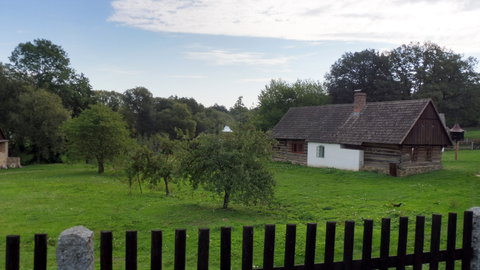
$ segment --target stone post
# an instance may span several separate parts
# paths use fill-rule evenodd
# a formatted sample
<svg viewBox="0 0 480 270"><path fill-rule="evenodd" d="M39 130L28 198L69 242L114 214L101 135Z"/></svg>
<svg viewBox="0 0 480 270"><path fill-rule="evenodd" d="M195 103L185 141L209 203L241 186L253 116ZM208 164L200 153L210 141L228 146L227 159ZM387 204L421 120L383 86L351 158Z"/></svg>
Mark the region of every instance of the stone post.
<svg viewBox="0 0 480 270"><path fill-rule="evenodd" d="M82 226L76 226L71 228L64 230L59 237L56 253L58 270L94 270L94 257L93 236L93 232Z"/></svg>
<svg viewBox="0 0 480 270"><path fill-rule="evenodd" d="M472 240L473 254L471 262L471 269L474 270L480 270L480 207L473 207L468 210L473 212L473 223Z"/></svg>

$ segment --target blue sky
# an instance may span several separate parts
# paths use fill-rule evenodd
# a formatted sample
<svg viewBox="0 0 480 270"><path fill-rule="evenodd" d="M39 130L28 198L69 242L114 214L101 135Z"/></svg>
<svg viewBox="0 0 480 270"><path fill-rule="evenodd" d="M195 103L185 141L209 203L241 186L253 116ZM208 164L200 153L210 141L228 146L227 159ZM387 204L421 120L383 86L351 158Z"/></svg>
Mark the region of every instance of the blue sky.
<svg viewBox="0 0 480 270"><path fill-rule="evenodd" d="M230 107L240 95L248 107L254 106L261 91L270 80L280 78L290 82L299 78L323 81L324 76L331 66L343 53L372 48L379 50L393 49L404 43L431 41L465 55L480 58L480 0L321 0L231 0L118 0L114 1L84 0L0 0L0 62L8 63L8 57L18 44L38 38L48 39L66 50L74 68L88 77L94 89L113 90L120 92L138 86L145 86L156 96L167 97L173 95L193 98L207 106L216 103Z"/></svg>

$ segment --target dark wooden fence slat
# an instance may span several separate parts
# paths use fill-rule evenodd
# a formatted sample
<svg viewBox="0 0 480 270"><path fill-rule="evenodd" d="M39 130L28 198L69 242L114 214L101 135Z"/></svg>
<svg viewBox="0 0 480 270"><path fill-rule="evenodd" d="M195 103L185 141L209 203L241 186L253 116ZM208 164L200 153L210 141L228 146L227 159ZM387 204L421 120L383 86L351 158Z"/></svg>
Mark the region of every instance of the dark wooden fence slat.
<svg viewBox="0 0 480 270"><path fill-rule="evenodd" d="M272 270L274 265L274 258L275 236L275 225L270 224L266 225L265 224L264 245L263 270Z"/></svg>
<svg viewBox="0 0 480 270"><path fill-rule="evenodd" d="M48 237L47 234L35 234L34 239L34 270L46 270L47 268L47 241Z"/></svg>
<svg viewBox="0 0 480 270"><path fill-rule="evenodd" d="M296 225L294 224L287 224L286 226L285 247L284 266L287 270L289 269L293 269L295 262L295 257L296 235Z"/></svg>
<svg viewBox="0 0 480 270"><path fill-rule="evenodd" d="M446 262L446 270L452 270L455 268L454 265L455 261L454 260L454 256L456 243L457 219L457 214L455 213L449 213L448 217L447 246L447 252L448 256Z"/></svg>
<svg viewBox="0 0 480 270"><path fill-rule="evenodd" d="M421 270L422 268L423 253L424 247L425 222L425 217L423 216L417 216L416 219L415 235L414 256L414 260L415 262L413 266L413 270Z"/></svg>
<svg viewBox="0 0 480 270"><path fill-rule="evenodd" d="M100 236L100 269L103 270L112 270L113 266L112 254L113 248L112 244L113 238L112 232L110 231L101 231Z"/></svg>
<svg viewBox="0 0 480 270"><path fill-rule="evenodd" d="M344 243L344 253L343 257L344 265L344 269L352 269L353 254L354 242L354 236L355 222L353 221L347 221L345 222Z"/></svg>
<svg viewBox="0 0 480 270"><path fill-rule="evenodd" d="M19 269L20 257L20 236L18 235L8 235L6 238L6 264L5 269L8 270L17 270Z"/></svg>
<svg viewBox="0 0 480 270"><path fill-rule="evenodd" d="M209 250L210 232L208 228L201 228L203 229L199 229L198 236L198 250L197 265L197 269L200 270L208 270L209 266Z"/></svg>
<svg viewBox="0 0 480 270"><path fill-rule="evenodd" d="M373 220L369 219L365 219L364 222L363 238L362 249L362 269L370 269L370 264L372 252L372 248L373 226Z"/></svg>
<svg viewBox="0 0 480 270"><path fill-rule="evenodd" d="M175 232L175 244L174 265L174 270L185 270L186 266L186 230L184 229L177 229Z"/></svg>
<svg viewBox="0 0 480 270"><path fill-rule="evenodd" d="M470 270L470 262L472 255L472 240L473 218L473 212L471 211L465 211L464 214L463 232L462 247L464 255L463 254L462 263L462 270Z"/></svg>
<svg viewBox="0 0 480 270"><path fill-rule="evenodd" d="M243 233L242 254L242 270L249 270L253 269L253 227L251 226L244 226L243 229Z"/></svg>
<svg viewBox="0 0 480 270"><path fill-rule="evenodd" d="M332 266L334 261L335 241L336 226L336 222L327 222L326 227L325 248L325 262L324 262L327 269L330 269Z"/></svg>
<svg viewBox="0 0 480 270"><path fill-rule="evenodd" d="M126 234L126 246L125 253L126 251L125 260L125 269L128 270L136 270L137 268L137 231L127 231Z"/></svg>
<svg viewBox="0 0 480 270"><path fill-rule="evenodd" d="M162 268L162 250L163 238L163 234L161 230L152 230L151 233L151 261L150 259L151 270L161 270Z"/></svg>
<svg viewBox="0 0 480 270"><path fill-rule="evenodd" d="M430 261L430 270L438 270L439 260L440 239L441 235L441 222L442 216L437 214L433 214L432 217L431 242L430 240L430 252L432 256L431 260Z"/></svg>
<svg viewBox="0 0 480 270"><path fill-rule="evenodd" d="M398 244L397 248L398 264L397 269L399 270L403 270L405 269L406 261L406 257L405 257L407 250L408 228L408 217L400 217L399 222L399 227Z"/></svg>
<svg viewBox="0 0 480 270"><path fill-rule="evenodd" d="M389 255L390 245L390 231L391 219L389 218L382 218L380 246L380 265L381 265L380 269L383 270L387 270L387 260Z"/></svg>
<svg viewBox="0 0 480 270"><path fill-rule="evenodd" d="M220 259L220 269L223 270L231 270L231 227L222 227L221 230L221 238Z"/></svg>
<svg viewBox="0 0 480 270"><path fill-rule="evenodd" d="M304 260L305 268L307 270L311 270L314 268L315 260L316 237L317 229L317 224L315 223L308 223L307 226L306 237L305 252L305 256Z"/></svg>

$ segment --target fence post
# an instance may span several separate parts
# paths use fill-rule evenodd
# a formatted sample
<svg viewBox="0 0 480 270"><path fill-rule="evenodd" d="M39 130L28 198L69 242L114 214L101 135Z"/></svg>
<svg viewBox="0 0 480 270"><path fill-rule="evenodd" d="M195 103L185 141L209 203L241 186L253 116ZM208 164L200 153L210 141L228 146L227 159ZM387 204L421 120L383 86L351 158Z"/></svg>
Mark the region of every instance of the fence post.
<svg viewBox="0 0 480 270"><path fill-rule="evenodd" d="M472 239L472 243L473 251L471 263L471 269L480 269L480 207L474 207L467 210L473 212L473 222Z"/></svg>
<svg viewBox="0 0 480 270"><path fill-rule="evenodd" d="M93 270L94 266L93 232L82 226L76 226L63 231L60 236L58 242L57 250L56 250L58 270L72 270L76 269Z"/></svg>

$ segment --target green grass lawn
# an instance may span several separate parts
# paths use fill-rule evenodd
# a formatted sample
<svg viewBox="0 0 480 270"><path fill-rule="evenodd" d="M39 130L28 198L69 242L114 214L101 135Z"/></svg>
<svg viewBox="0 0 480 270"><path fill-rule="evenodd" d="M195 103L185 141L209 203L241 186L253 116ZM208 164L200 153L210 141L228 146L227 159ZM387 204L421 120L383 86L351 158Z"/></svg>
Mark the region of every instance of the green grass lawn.
<svg viewBox="0 0 480 270"><path fill-rule="evenodd" d="M467 128L465 132L465 138L474 139L480 139L480 128Z"/></svg>
<svg viewBox="0 0 480 270"><path fill-rule="evenodd" d="M138 230L138 249L139 269L149 269L150 230L162 229L164 233L164 268L173 269L174 228L187 228L187 268L193 268L196 262L197 229L207 227L211 229L211 269L218 268L220 226L233 226L232 238L233 268L240 269L241 243L241 226L252 224L255 228L254 265L262 265L263 231L264 224L277 224L275 265L283 264L283 247L285 223L297 223L297 264L303 263L305 231L305 223L318 222L316 262L323 261L323 246L326 221L338 221L337 234L337 258L341 258L343 235L343 220L356 220L355 258L359 258L361 246L362 219L372 218L375 223L374 248L379 246L379 225L382 217L392 217L392 255L395 249L399 216L410 216L410 230L414 229L414 215L426 215L428 225L433 212L445 215L449 212L459 212L459 223L462 222L462 212L471 207L480 205L480 151L460 151L458 161L453 161L453 152L446 152L444 156L444 170L409 177L395 178L368 172L352 172L329 169L320 169L273 162L271 168L277 181L275 200L271 205L246 207L233 203L228 211L221 209L221 198L202 191L194 191L185 184L172 185L172 196L166 197L163 191L145 189L142 195L136 188L130 195L127 183L110 172L98 176L95 167L87 165L71 165L61 164L28 166L21 169L0 170L0 265L5 265L5 235L10 234L21 234L21 269L32 269L33 233L49 233L49 268L55 269L55 244L60 232L75 225L84 225L95 232L97 253L100 230L111 230L114 234L114 269L124 269L124 239L126 230ZM446 216L441 236L445 238ZM401 207L393 207L398 203L402 203ZM425 242L426 249L429 244L428 238ZM98 252L96 257L98 269ZM414 239L411 232L409 238Z"/></svg>

